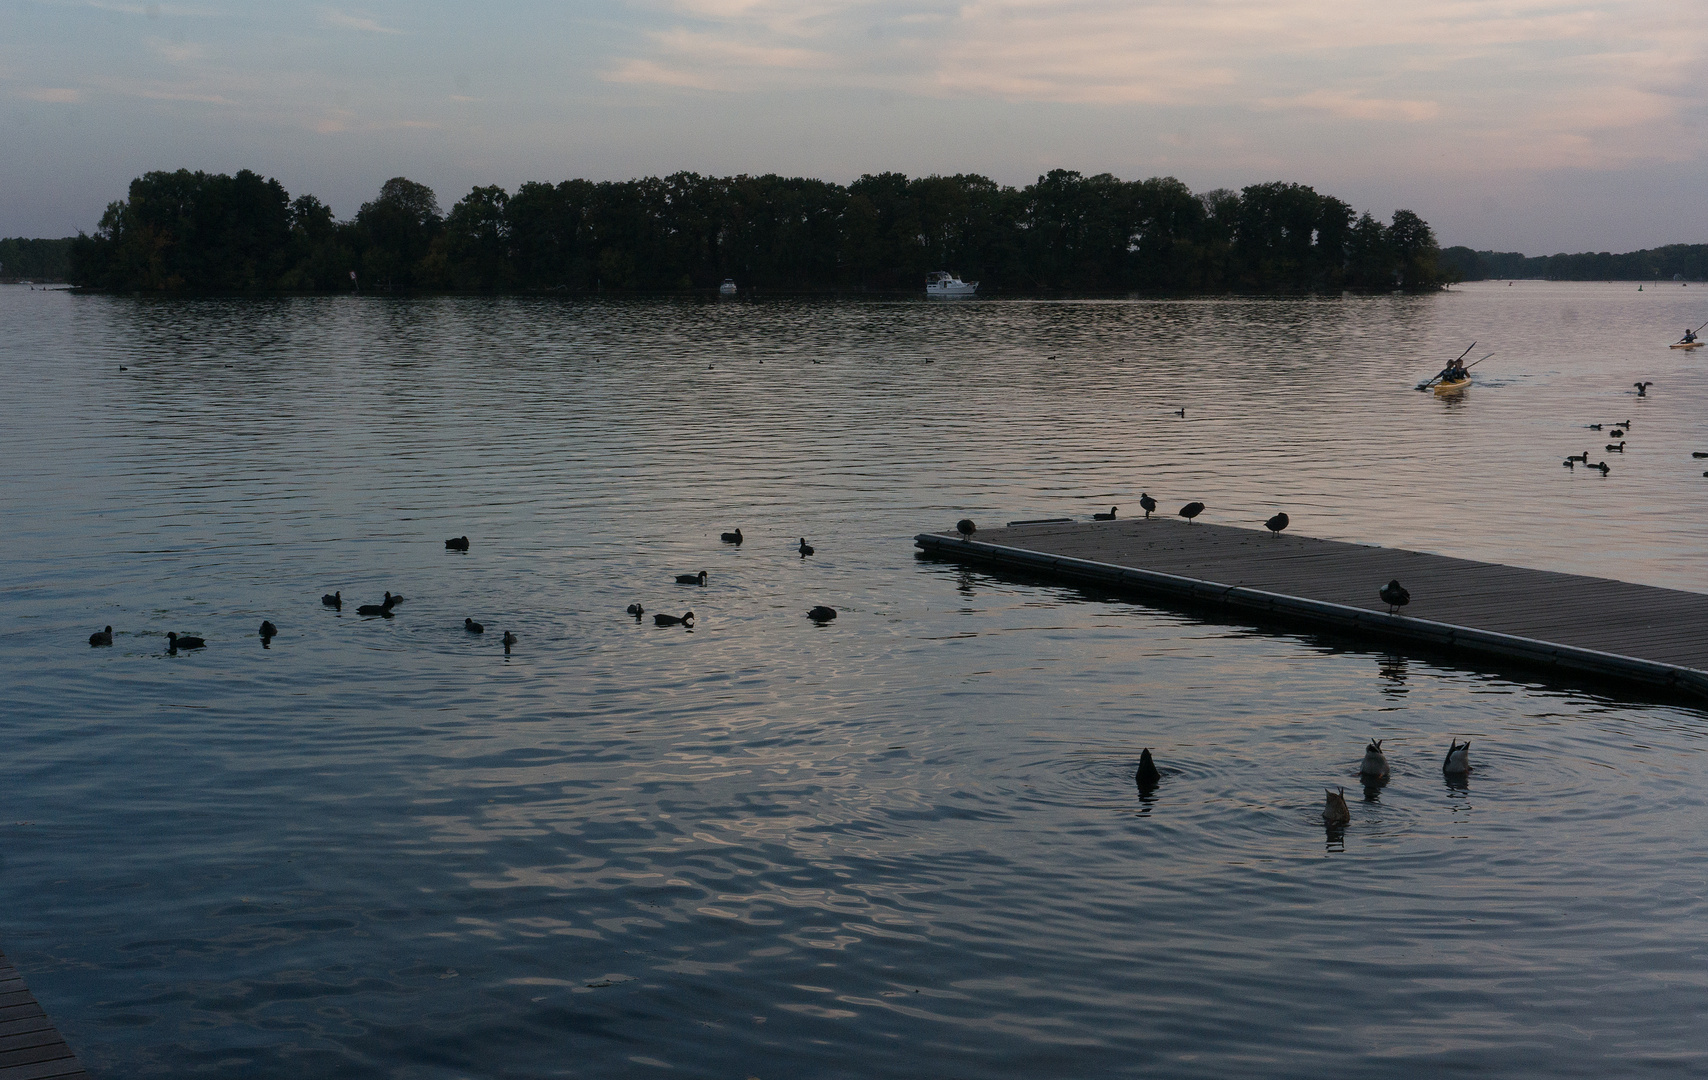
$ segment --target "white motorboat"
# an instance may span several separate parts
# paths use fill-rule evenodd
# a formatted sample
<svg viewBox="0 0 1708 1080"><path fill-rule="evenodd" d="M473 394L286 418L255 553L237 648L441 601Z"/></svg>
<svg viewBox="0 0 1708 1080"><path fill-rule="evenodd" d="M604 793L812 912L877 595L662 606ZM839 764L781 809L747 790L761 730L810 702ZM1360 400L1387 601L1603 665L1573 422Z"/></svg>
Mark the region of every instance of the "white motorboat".
<svg viewBox="0 0 1708 1080"><path fill-rule="evenodd" d="M736 283L733 279L725 279L718 290L721 296L736 296L738 291Z"/></svg>
<svg viewBox="0 0 1708 1080"><path fill-rule="evenodd" d="M927 296L934 298L963 298L975 296L979 282L964 282L957 276L940 271L928 274L926 285Z"/></svg>

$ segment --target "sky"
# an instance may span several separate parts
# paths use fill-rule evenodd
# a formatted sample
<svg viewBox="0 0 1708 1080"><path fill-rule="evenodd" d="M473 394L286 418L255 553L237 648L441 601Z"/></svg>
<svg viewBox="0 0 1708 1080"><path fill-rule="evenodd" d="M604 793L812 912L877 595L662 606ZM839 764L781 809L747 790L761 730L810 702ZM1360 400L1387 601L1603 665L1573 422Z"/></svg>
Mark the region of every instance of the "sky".
<svg viewBox="0 0 1708 1080"><path fill-rule="evenodd" d="M0 236L61 236L91 230L133 177L151 169L256 170L351 217L393 175L433 186L446 209L473 186L571 179L615 180L675 172L806 175L845 184L865 173L979 173L1018 187L1057 167L1134 179L1174 175L1198 191L1281 180L1308 184L1385 219L1398 207L1421 213L1443 243L1538 254L1708 242L1708 8L1694 0L852 0L613 0L363 4L0 0Z"/></svg>

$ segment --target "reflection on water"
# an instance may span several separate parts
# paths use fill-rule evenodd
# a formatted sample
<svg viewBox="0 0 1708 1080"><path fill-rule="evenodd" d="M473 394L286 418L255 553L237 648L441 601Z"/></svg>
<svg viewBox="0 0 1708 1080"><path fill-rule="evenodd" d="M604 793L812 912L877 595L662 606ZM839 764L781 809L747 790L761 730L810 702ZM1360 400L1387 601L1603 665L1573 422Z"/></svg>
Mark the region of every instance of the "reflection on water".
<svg viewBox="0 0 1708 1080"><path fill-rule="evenodd" d="M1208 520L1251 525L1284 508L1297 532L1702 589L1701 379L1660 330L1688 317L1677 296L1614 287L1519 285L1436 296L1077 303L575 303L518 299L133 301L0 289L0 364L8 385L4 735L11 763L0 796L0 940L94 1069L112 1076L1028 1075L1635 1071L1648 1055L1702 1068L1694 1015L1705 977L1681 960L1705 946L1700 874L1685 855L1703 830L1702 715L1226 624L911 556L910 535L966 516L994 522L1202 499ZM1351 823L1324 828L1323 787L1353 784L1366 738L1384 739L1389 783L1349 798ZM1629 449L1606 480L1558 465L1606 420L1630 420ZM1474 337L1497 353L1453 402L1412 389ZM1440 771L1450 737L1477 743L1469 783ZM165 632L201 633L208 647L167 656ZM357 614L389 590L409 597L386 618ZM1162 774L1148 791L1136 777L1146 747ZM693 629L654 624L693 608ZM112 648L83 644L112 622Z"/></svg>

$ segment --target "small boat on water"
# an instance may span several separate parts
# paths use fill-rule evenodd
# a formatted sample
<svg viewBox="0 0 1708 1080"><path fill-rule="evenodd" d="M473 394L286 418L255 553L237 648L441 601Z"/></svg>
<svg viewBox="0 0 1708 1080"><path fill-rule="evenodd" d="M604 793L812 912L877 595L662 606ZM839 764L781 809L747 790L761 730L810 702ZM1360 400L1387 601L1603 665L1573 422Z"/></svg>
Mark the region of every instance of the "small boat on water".
<svg viewBox="0 0 1708 1080"><path fill-rule="evenodd" d="M725 279L719 289L720 296L733 296L737 295L738 289L734 279Z"/></svg>
<svg viewBox="0 0 1708 1080"><path fill-rule="evenodd" d="M1705 343L1700 340L1693 340L1689 341L1681 341L1670 345L1669 348L1674 349L1682 349L1689 350L1703 347Z"/></svg>
<svg viewBox="0 0 1708 1080"><path fill-rule="evenodd" d="M1440 382L1435 385L1434 392L1439 395L1458 391L1468 388L1472 381L1468 374L1461 379Z"/></svg>
<svg viewBox="0 0 1708 1080"><path fill-rule="evenodd" d="M927 296L933 298L961 298L974 296L978 287L978 282L963 282L959 277L945 272L939 271L928 274L926 285Z"/></svg>

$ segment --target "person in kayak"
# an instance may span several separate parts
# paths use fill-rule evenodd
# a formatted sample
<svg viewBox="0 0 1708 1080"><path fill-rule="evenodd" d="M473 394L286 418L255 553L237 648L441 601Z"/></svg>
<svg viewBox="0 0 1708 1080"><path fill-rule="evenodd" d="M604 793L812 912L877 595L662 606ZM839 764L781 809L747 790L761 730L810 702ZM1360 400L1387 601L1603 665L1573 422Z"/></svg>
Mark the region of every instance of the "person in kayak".
<svg viewBox="0 0 1708 1080"><path fill-rule="evenodd" d="M1696 339L1696 335L1695 330L1687 329L1682 339L1682 343L1693 343Z"/></svg>
<svg viewBox="0 0 1708 1080"><path fill-rule="evenodd" d="M1442 382L1456 382L1468 378L1468 368L1463 365L1461 359L1450 362L1436 378Z"/></svg>

